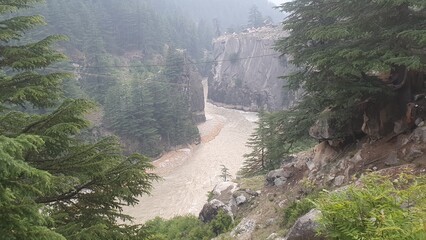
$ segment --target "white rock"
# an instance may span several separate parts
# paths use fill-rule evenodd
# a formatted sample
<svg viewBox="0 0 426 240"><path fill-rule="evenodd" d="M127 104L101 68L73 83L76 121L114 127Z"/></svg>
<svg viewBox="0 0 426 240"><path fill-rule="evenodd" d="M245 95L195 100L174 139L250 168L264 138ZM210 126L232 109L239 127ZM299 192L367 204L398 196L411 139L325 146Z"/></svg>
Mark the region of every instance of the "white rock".
<svg viewBox="0 0 426 240"><path fill-rule="evenodd" d="M238 207L240 205L247 202L247 198L243 195L238 196L235 200Z"/></svg>
<svg viewBox="0 0 426 240"><path fill-rule="evenodd" d="M219 195L224 191L229 189L231 193L236 192L234 191L238 190L238 184L233 182L221 182L216 185L213 190L213 194L218 195Z"/></svg>
<svg viewBox="0 0 426 240"><path fill-rule="evenodd" d="M286 180L284 180L281 178L276 178L274 181L274 185L277 186L281 186L285 184L286 182Z"/></svg>

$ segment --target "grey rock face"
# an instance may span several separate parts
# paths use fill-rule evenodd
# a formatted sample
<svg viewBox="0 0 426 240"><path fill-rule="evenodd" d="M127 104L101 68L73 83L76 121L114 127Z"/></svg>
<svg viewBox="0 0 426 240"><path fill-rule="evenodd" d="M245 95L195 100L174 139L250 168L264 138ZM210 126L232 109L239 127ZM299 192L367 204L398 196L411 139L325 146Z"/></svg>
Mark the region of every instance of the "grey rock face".
<svg viewBox="0 0 426 240"><path fill-rule="evenodd" d="M318 223L316 222L319 217L321 213L321 212L315 209L314 209L305 215L299 218L289 231L287 235L284 239L287 240L323 240L326 238L316 236L316 230L318 227Z"/></svg>
<svg viewBox="0 0 426 240"><path fill-rule="evenodd" d="M337 176L334 180L334 185L337 186L342 186L344 182L345 178L345 176Z"/></svg>
<svg viewBox="0 0 426 240"><path fill-rule="evenodd" d="M424 127L419 127L414 130L411 136L411 139L417 143L425 143L426 141L426 126L422 126Z"/></svg>
<svg viewBox="0 0 426 240"><path fill-rule="evenodd" d="M233 218L232 210L231 210L230 206L226 205L222 202L216 199L213 199L213 200L203 206L203 208L200 213L199 215L199 219L204 222L209 222L215 218L221 209L225 211L227 213Z"/></svg>
<svg viewBox="0 0 426 240"><path fill-rule="evenodd" d="M214 60L218 62L213 66L212 74L209 78L209 99L218 104L249 111L255 111L261 108L272 110L277 110L286 109L292 106L295 102L297 93L282 88L287 83L278 77L288 75L295 68L288 63L289 60L287 56L280 57L279 53L272 49L276 40L284 36L284 32L279 28L264 27L256 30L250 30L244 33L238 34L229 34L218 38L213 41L213 52Z"/></svg>
<svg viewBox="0 0 426 240"><path fill-rule="evenodd" d="M256 221L251 219L245 218L232 230L231 235L233 237L239 239L245 239L245 236L249 236L255 229L256 225Z"/></svg>

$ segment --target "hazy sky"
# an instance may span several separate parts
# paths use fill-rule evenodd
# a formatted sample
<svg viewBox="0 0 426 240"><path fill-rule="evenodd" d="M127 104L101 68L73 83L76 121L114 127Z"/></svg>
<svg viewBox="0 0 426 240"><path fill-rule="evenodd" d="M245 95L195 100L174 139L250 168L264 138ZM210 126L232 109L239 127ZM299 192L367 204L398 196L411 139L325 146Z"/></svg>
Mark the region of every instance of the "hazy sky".
<svg viewBox="0 0 426 240"><path fill-rule="evenodd" d="M271 2L277 4L277 5L286 1L287 0L268 0Z"/></svg>

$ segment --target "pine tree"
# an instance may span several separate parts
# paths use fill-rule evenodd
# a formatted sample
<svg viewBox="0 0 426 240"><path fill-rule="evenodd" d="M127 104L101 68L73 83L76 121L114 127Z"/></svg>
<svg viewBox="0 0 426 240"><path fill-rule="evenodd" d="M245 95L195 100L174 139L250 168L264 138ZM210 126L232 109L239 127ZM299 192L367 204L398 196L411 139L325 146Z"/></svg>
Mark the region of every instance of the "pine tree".
<svg viewBox="0 0 426 240"><path fill-rule="evenodd" d="M245 160L244 161L243 166L240 171L240 174L244 176L251 176L256 175L262 173L268 169L268 147L267 142L269 127L267 124L266 119L265 112L261 111L258 115L259 119L257 123L257 127L255 128L254 132L250 137L246 145L251 148L251 152L244 155Z"/></svg>
<svg viewBox="0 0 426 240"><path fill-rule="evenodd" d="M156 76L155 79L149 80L147 84L153 98L154 105L153 106L154 110L153 114L155 119L158 126L158 131L161 136L166 149L169 149L172 145L172 141L174 138L174 134L173 136L175 122L173 120L173 108L172 104L173 100L171 94L171 85L167 84L168 83L165 78L160 76Z"/></svg>
<svg viewBox="0 0 426 240"><path fill-rule="evenodd" d="M251 7L249 13L249 17L248 24L249 22L249 27L252 27L257 28L262 26L264 20L262 15L258 9L259 8L255 5Z"/></svg>
<svg viewBox="0 0 426 240"><path fill-rule="evenodd" d="M24 32L44 23L43 18L39 16L19 16L8 18L1 18L0 41L0 167L0 235L5 239L128 239L138 236L138 227L128 227L117 224L118 219L127 220L131 217L121 213L122 205L131 205L137 203L137 196L148 193L156 176L145 171L153 167L147 158L139 155L123 156L118 142L113 136L97 141L89 139L82 139L80 134L90 123L84 119L84 115L96 105L86 100L59 100L61 81L68 74L50 73L43 69L65 57L50 46L55 42L64 38L57 36L48 37L38 42L27 44L17 41L23 36ZM0 14L5 15L40 2L39 0L0 0ZM45 114L31 114L24 110L27 105L42 108L58 106L58 108Z"/></svg>
<svg viewBox="0 0 426 240"><path fill-rule="evenodd" d="M29 103L37 107L52 106L59 96L58 92L63 74L55 73L45 75L38 72L37 68L46 67L52 63L65 58L62 54L48 48L52 43L62 38L55 36L49 37L39 42L20 46L8 43L21 37L23 32L36 26L44 24L43 18L39 16L20 16L1 20L0 41L0 164L0 221L0 235L5 239L65 239L48 228L49 222L47 216L39 212L40 207L33 201L52 186L53 176L47 172L35 168L26 162L25 158L29 152L40 150L44 144L44 139L40 136L23 132L23 126L34 118L26 113L10 110L10 107L17 105L23 106ZM1 0L0 5L0 14L5 15L41 1L33 0L21 1Z"/></svg>
<svg viewBox="0 0 426 240"><path fill-rule="evenodd" d="M230 175L229 170L225 165L221 165L221 173L220 177L222 178L224 182L228 181L232 176Z"/></svg>
<svg viewBox="0 0 426 240"><path fill-rule="evenodd" d="M158 128L156 120L154 117L154 103L149 89L146 82L142 81L138 79L133 79L130 86L131 88L131 102L129 107L127 111L126 120L129 124L129 128L128 129L132 131L132 136L136 137L140 141L143 152L150 156L154 156L158 155L161 148L159 147L160 137L158 133Z"/></svg>
<svg viewBox="0 0 426 240"><path fill-rule="evenodd" d="M389 72L393 69L400 69L404 72L408 71L419 72L426 71L426 55L424 48L426 41L425 25L426 17L426 3L422 1L403 0L399 1L390 0L382 1L337 1L325 0L317 1L302 0L289 2L281 5L281 10L291 13L284 22L284 30L288 31L290 35L279 40L276 47L280 52L293 56L292 63L298 67L299 71L288 77L291 87L296 88L303 87L305 91L305 98L291 113L293 123L312 123L319 118L322 111L330 106L333 110L331 118L336 121L335 131L343 134L347 133L355 116L359 115L359 104L367 98L376 99L385 99L393 94L391 84L386 84L378 78L377 74L383 72ZM303 124L303 132L308 130L310 124ZM296 129L299 134L303 133ZM296 134L292 137L301 136Z"/></svg>
<svg viewBox="0 0 426 240"><path fill-rule="evenodd" d="M190 108L190 88L187 76L185 76L185 72L190 70L185 69L186 56L184 52L180 52L171 48L167 56L166 65L163 75L169 87L168 101L171 108L171 115L173 126L169 134L172 145L179 145L191 142L199 136L198 130L195 125L192 119L192 114Z"/></svg>

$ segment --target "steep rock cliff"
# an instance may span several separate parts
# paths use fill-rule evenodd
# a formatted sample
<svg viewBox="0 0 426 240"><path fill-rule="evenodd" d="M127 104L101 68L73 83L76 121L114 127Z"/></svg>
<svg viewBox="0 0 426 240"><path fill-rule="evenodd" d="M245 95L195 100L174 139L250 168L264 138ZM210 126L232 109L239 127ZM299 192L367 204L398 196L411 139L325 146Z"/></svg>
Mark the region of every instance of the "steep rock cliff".
<svg viewBox="0 0 426 240"><path fill-rule="evenodd" d="M218 38L213 41L213 56L215 61L209 81L209 94L208 98L215 103L243 110L255 111L261 108L272 110L276 110L287 109L293 105L297 97L297 93L284 88L286 81L278 78L288 74L295 68L288 63L289 56L282 56L273 49L274 41L283 36L284 32L280 28L268 27L264 27L259 29L249 29L242 33L238 34L228 34Z"/></svg>
<svg viewBox="0 0 426 240"><path fill-rule="evenodd" d="M205 109L204 89L202 82L203 78L197 68L194 64L193 60L186 54L186 51L183 51L183 71L181 75L178 79L178 83L182 86L181 92L182 90L188 98L189 102L189 106L192 114L192 120L196 123L204 122L206 120L204 108Z"/></svg>

